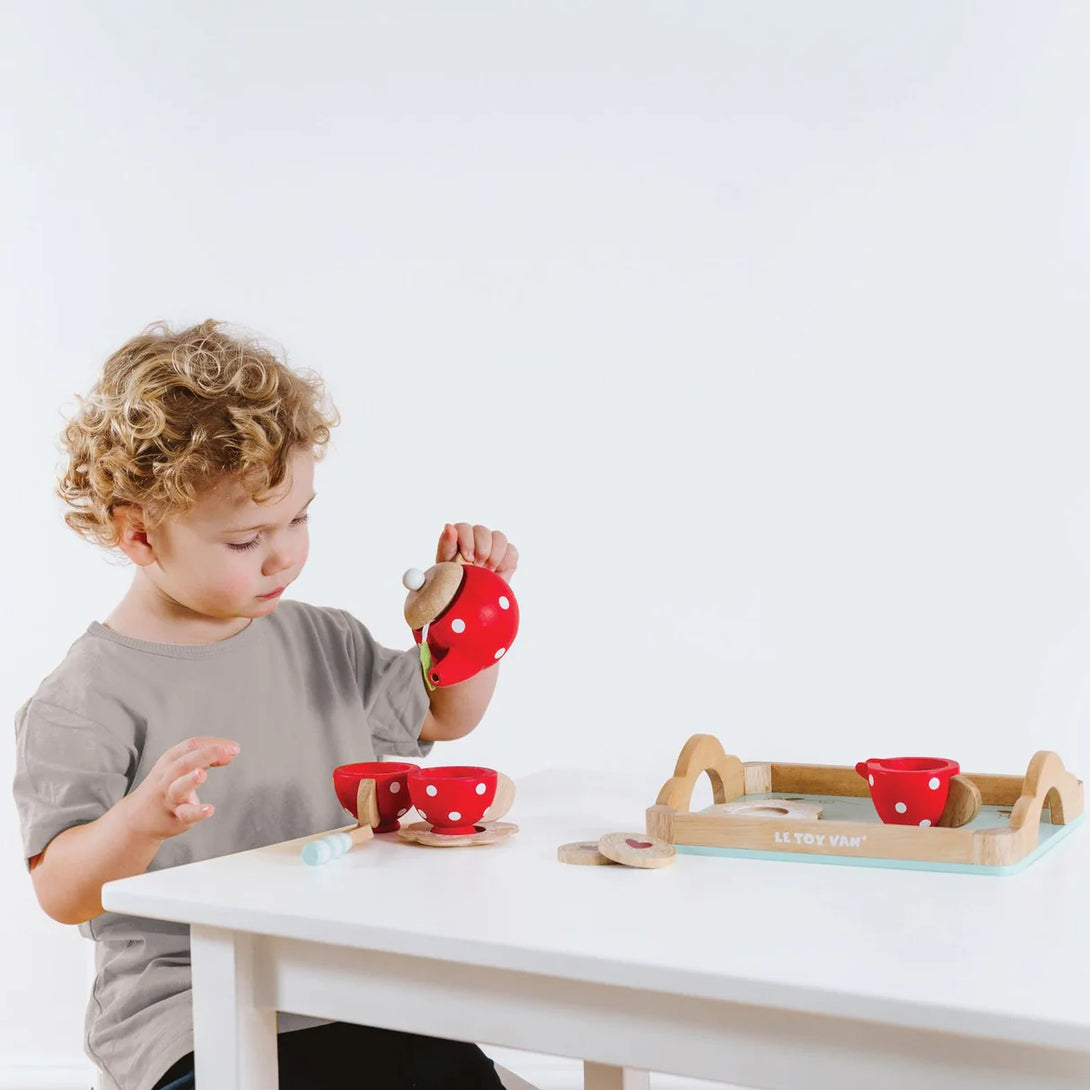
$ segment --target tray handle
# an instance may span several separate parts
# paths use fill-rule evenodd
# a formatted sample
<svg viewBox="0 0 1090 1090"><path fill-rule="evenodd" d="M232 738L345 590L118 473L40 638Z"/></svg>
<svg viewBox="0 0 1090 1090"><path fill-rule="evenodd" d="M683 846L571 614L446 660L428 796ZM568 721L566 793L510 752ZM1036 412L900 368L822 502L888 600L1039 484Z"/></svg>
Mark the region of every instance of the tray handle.
<svg viewBox="0 0 1090 1090"><path fill-rule="evenodd" d="M656 806L667 806L679 811L688 811L696 781L703 772L707 773L712 785L714 803L720 804L732 801L745 793L745 771L743 763L736 757L727 755L718 739L708 734L698 734L690 737L682 749L676 764L673 776L661 788L656 801Z"/></svg>
<svg viewBox="0 0 1090 1090"><path fill-rule="evenodd" d="M1039 822L1041 810L1047 805L1053 825L1069 824L1083 812L1083 790L1081 781L1065 769L1061 759L1056 752L1041 750L1030 761L1023 784L1022 794L1013 807L1009 827L1018 830L1030 824L1035 830Z"/></svg>

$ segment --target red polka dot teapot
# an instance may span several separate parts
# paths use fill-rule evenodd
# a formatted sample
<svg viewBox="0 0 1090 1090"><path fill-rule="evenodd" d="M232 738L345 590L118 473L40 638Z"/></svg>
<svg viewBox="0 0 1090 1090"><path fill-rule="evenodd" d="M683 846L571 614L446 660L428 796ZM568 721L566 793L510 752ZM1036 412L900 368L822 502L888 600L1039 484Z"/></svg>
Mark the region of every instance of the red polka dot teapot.
<svg viewBox="0 0 1090 1090"><path fill-rule="evenodd" d="M425 677L430 687L444 687L464 681L497 662L509 649L518 631L519 611L516 599L505 580L490 569L465 563L452 561L438 563L425 571L410 569L404 574L403 584L409 591L403 612L420 650Z"/></svg>

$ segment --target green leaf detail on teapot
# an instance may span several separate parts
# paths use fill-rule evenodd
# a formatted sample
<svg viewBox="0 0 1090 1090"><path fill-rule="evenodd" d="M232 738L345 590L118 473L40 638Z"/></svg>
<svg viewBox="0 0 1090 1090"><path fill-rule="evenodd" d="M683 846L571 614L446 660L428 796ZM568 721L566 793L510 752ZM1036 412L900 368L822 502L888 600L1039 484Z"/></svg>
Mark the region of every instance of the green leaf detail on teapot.
<svg viewBox="0 0 1090 1090"><path fill-rule="evenodd" d="M419 651L423 674L426 686L429 692L435 690L436 686L431 682L429 674L432 664L432 657L430 649L427 642L422 641L419 646Z"/></svg>

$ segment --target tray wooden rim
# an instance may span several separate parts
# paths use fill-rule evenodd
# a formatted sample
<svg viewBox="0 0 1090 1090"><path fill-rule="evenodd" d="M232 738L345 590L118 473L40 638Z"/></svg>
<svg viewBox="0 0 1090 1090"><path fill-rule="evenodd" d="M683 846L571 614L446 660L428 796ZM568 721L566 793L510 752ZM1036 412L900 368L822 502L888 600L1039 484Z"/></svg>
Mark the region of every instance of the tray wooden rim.
<svg viewBox="0 0 1090 1090"><path fill-rule="evenodd" d="M859 822L794 819L782 823L770 818L689 811L693 788L701 775L708 774L716 804L734 801L745 795L764 793L864 797L870 793L853 766L744 762L726 753L715 735L699 734L691 736L681 751L672 777L664 783L655 804L646 810L647 833L674 844L781 852L798 852L999 867L1012 866L1034 852L1040 840L1040 813L1047 807L1053 824L1073 823L1083 812L1083 783L1065 769L1057 753L1043 750L1033 754L1024 777L987 774L968 774L980 791L982 804L1012 808L1008 826L988 829L901 826Z"/></svg>

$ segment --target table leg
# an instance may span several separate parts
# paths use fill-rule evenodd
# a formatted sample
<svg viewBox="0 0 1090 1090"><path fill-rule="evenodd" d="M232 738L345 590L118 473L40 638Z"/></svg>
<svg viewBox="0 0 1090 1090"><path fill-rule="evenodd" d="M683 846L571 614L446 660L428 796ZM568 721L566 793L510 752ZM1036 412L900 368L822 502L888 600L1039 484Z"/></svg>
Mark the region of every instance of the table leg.
<svg viewBox="0 0 1090 1090"><path fill-rule="evenodd" d="M649 1075L648 1071L584 1061L584 1090L649 1090Z"/></svg>
<svg viewBox="0 0 1090 1090"><path fill-rule="evenodd" d="M191 929L195 1066L196 1083L203 1090L276 1090L278 1082L276 1011L255 1006L253 936L224 929L193 925Z"/></svg>

